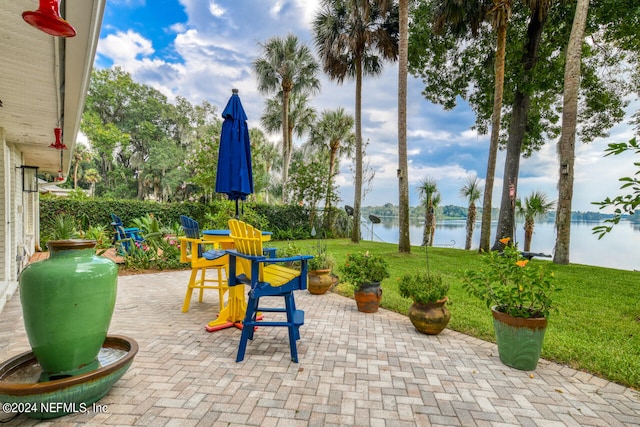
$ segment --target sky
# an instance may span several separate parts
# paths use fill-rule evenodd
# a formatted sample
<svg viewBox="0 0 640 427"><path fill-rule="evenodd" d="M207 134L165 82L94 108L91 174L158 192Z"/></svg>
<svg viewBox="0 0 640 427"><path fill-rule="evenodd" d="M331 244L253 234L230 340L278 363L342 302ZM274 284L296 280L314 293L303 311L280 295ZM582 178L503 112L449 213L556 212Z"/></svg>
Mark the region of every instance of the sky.
<svg viewBox="0 0 640 427"><path fill-rule="evenodd" d="M251 64L260 54L260 44L275 36L283 37L292 32L316 54L310 25L320 1L294 0L108 0L106 6L95 63L97 69L120 66L139 83L148 85L160 91L172 102L180 95L195 105L207 100L222 111L230 96L232 88L237 88L251 127L258 127L266 98L258 92L256 79ZM441 196L441 205L467 205L459 193L468 176L478 176L484 186L489 140L489 135L479 135L471 129L476 118L464 101L449 112L427 100L420 94L425 84L409 75L407 107L407 137L409 166L410 206L418 205L420 201L416 187L427 177L435 178ZM380 77L366 77L363 83L362 118L363 141L369 141L366 159L376 173L361 205L374 206L389 203L398 205L397 113L398 63L386 63ZM609 136L586 145L576 140L576 154L573 211L598 211L593 202L620 194L618 178L634 174L632 153L603 158L607 143L628 141L634 134L632 127L623 123L611 129ZM558 161L555 141L548 141L542 150L530 158L521 160L518 196L524 197L537 190L545 192L550 200L557 200ZM319 112L343 107L347 113L355 114L355 84L349 81L339 85L320 73L321 90L310 103ZM343 158L337 181L343 205L354 205L353 175L349 167L351 161ZM505 152L499 152L492 206L499 208ZM628 111L629 116L640 108L638 100L633 98ZM266 134L274 142L282 140L279 134Z"/></svg>

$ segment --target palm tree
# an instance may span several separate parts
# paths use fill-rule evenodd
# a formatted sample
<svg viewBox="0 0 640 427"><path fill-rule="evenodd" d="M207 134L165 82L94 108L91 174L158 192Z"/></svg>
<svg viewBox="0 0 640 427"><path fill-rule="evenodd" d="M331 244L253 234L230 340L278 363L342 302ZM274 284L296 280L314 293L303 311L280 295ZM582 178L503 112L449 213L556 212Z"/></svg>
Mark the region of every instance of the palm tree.
<svg viewBox="0 0 640 427"><path fill-rule="evenodd" d="M435 240L436 222L436 210L441 200L441 196L439 192L438 192L433 195L431 201L432 207L429 211L429 214L425 216L428 221L428 232L429 238L428 245L433 246Z"/></svg>
<svg viewBox="0 0 640 427"><path fill-rule="evenodd" d="M446 27L455 33L460 34L470 30L473 37L477 35L482 23L486 20L487 10L486 4L487 0L467 0L463 1L457 0L436 0L433 4L433 28L436 33L442 33Z"/></svg>
<svg viewBox="0 0 640 427"><path fill-rule="evenodd" d="M589 0L578 0L568 46L564 77L564 93L562 127L561 135L558 145L558 149L560 160L560 168L558 189L559 193L556 221L557 232L553 263L569 264L571 209L573 190L573 172L575 153L575 137L578 102L578 93L580 81L580 71L582 47L584 40L584 35L589 5Z"/></svg>
<svg viewBox="0 0 640 427"><path fill-rule="evenodd" d="M273 178L271 177L272 171L277 170L277 165L281 163L281 155L276 145L271 142L264 140L263 143L257 146L255 152L254 159L259 159L264 169L264 173L265 177L268 181L267 185L263 188L264 192L264 200L268 205L270 191L274 186ZM252 143L253 145L253 138Z"/></svg>
<svg viewBox="0 0 640 427"><path fill-rule="evenodd" d="M539 191L535 191L531 193L531 195L525 198L523 204L519 199L516 204L518 218L519 217L524 219L524 230L525 232L524 249L525 253L530 251L531 243L534 230L535 221L545 216L553 207L555 202L549 201L547 195L543 192Z"/></svg>
<svg viewBox="0 0 640 427"><path fill-rule="evenodd" d="M93 156L92 152L84 145L79 143L75 145L73 156L73 162L74 166L73 179L73 188L76 189L78 181L78 170L81 162L85 161L89 161Z"/></svg>
<svg viewBox="0 0 640 427"><path fill-rule="evenodd" d="M479 179L475 176L469 176L465 185L460 189L460 195L468 200L468 211L466 225L466 232L465 249L467 250L471 249L472 239L476 219L477 209L475 203L480 197L482 190Z"/></svg>
<svg viewBox="0 0 640 427"><path fill-rule="evenodd" d="M363 162L363 148L361 123L362 81L363 75L378 75L382 69L381 59L396 60L398 53L398 34L397 9L391 0L322 0L321 8L313 20L313 29L315 44L323 64L323 70L332 79L341 84L345 78L355 79L355 151L354 220L351 239L354 243L360 242L360 208L362 196Z"/></svg>
<svg viewBox="0 0 640 427"><path fill-rule="evenodd" d="M407 112L406 108L407 98L408 51L408 18L409 0L399 0L399 57L398 80L398 166L399 204L399 244L398 248L400 253L410 253L411 249L410 243L409 220L409 196L408 173L407 146Z"/></svg>
<svg viewBox="0 0 640 427"><path fill-rule="evenodd" d="M316 118L316 110L309 105L309 98L306 93L292 92L289 98L287 139L292 142L294 133L299 139L311 128ZM282 98L279 94L272 98L267 100L263 114L261 117L261 125L269 132L275 132L282 129L283 124L282 117ZM293 151L291 143L288 153L289 159L286 165L286 176L288 177ZM283 185L284 187L285 163L285 151L283 145L282 156ZM285 188L283 188L283 202L287 199L285 195Z"/></svg>
<svg viewBox="0 0 640 427"><path fill-rule="evenodd" d="M292 141L288 138L289 123L289 97L292 92L316 93L319 89L320 85L318 78L316 77L318 66L311 51L306 45L300 44L297 37L290 33L286 38L275 37L271 38L264 44L258 43L262 50L262 55L254 61L253 65L257 75L259 91L264 94L281 93L282 97L283 166L283 198L286 203L286 191L285 191L292 151Z"/></svg>
<svg viewBox="0 0 640 427"><path fill-rule="evenodd" d="M95 196L95 184L101 181L101 176L97 170L93 168L86 170L84 176L85 181L89 183L90 185L90 190L91 196Z"/></svg>
<svg viewBox="0 0 640 427"><path fill-rule="evenodd" d="M504 83L504 75L507 27L511 12L511 0L492 0L492 8L487 0L478 0L461 2L457 0L437 0L434 6L434 29L436 33L444 33L445 26L455 33L463 33L469 30L474 38L482 24L488 16L497 35L496 54L494 69L495 82L494 87L494 100L492 116L492 126L483 201L483 209L479 250L488 252L490 244L492 204L492 197L499 139Z"/></svg>
<svg viewBox="0 0 640 427"><path fill-rule="evenodd" d="M337 110L327 110L323 111L320 119L312 129L309 141L309 145L322 148L328 148L329 152L329 172L325 202L325 210L326 212L324 228L328 230L332 223L331 212L331 195L333 187L333 181L336 174L336 166L339 156L352 154L355 137L353 133L354 118L346 113L341 106Z"/></svg>
<svg viewBox="0 0 640 427"><path fill-rule="evenodd" d="M553 0L523 0L530 12L527 28L527 34L518 64L522 67L514 90L505 159L501 204L493 250L502 250L504 246L500 239L513 235L515 220L515 206L514 202L517 197L517 188L521 153L527 129L527 123L531 105L531 96L530 85L539 54L539 49L542 38L542 32L546 23Z"/></svg>
<svg viewBox="0 0 640 427"><path fill-rule="evenodd" d="M493 0L493 7L490 12L492 24L496 32L497 36L495 71L494 103L493 107L489 154L488 156L483 203L483 209L481 227L481 233L479 251L488 251L490 246L491 218L493 190L499 140L503 94L504 88L504 78L506 43L507 26L511 13L511 5L510 0Z"/></svg>
<svg viewBox="0 0 640 427"><path fill-rule="evenodd" d="M435 230L435 210L440 200L440 196L437 189L437 184L434 178L428 177L421 180L418 189L419 194L425 208L425 217L422 246L433 246L433 237Z"/></svg>

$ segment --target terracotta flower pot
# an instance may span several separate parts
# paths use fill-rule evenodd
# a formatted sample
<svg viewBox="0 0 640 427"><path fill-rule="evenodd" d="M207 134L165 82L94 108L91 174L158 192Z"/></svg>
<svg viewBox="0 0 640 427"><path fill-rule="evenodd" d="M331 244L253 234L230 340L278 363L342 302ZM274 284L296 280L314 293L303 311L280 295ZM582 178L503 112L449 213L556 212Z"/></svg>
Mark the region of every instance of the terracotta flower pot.
<svg viewBox="0 0 640 427"><path fill-rule="evenodd" d="M449 298L445 297L438 301L424 304L415 302L410 306L408 313L410 319L416 330L422 333L430 335L437 335L446 327L449 322L451 316L449 311L445 305Z"/></svg>
<svg viewBox="0 0 640 427"><path fill-rule="evenodd" d="M378 311L382 295L382 289L379 282L372 282L374 283L364 284L354 291L354 295L357 305L358 311L366 313L374 313Z"/></svg>

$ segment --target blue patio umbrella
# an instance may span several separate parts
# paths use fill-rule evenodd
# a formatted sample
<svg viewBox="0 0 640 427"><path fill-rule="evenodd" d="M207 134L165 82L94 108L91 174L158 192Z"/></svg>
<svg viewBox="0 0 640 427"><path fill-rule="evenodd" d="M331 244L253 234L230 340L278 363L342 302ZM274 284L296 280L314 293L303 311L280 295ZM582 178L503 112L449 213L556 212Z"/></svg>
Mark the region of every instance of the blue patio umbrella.
<svg viewBox="0 0 640 427"><path fill-rule="evenodd" d="M253 181L250 142L248 128L246 123L247 117L241 103L237 89L232 89L232 95L222 114L224 120L221 133L218 160L215 192L227 194L228 198L236 201L236 219L238 216L238 200L245 200L247 195L253 193Z"/></svg>

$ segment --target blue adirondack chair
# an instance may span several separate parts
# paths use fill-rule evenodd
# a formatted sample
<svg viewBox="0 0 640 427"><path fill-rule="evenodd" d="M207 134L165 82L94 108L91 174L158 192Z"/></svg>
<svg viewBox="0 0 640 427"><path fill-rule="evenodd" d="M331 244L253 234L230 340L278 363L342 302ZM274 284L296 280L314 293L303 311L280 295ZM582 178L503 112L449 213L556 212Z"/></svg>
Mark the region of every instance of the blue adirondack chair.
<svg viewBox="0 0 640 427"><path fill-rule="evenodd" d="M138 228L132 227L124 227L123 223L121 218L112 212L110 215L112 220L111 224L114 228L113 244L118 246L118 251L120 255L130 252L132 245L145 241L142 235L142 231Z"/></svg>
<svg viewBox="0 0 640 427"><path fill-rule="evenodd" d="M296 308L294 296L294 291L307 289L307 262L312 256L306 255L284 258L272 258L263 255L262 238L262 232L256 229L250 225L232 218L229 222L230 233L234 240L235 250L228 250L229 258L229 287L246 285L250 286L241 336L236 362L243 361L248 340L252 340L256 326L265 327L287 327L288 331L291 360L297 364L298 358L296 341L300 338L299 327L304 324L304 312ZM260 299L265 297L278 297L284 299L284 307L260 306ZM261 313L285 313L286 319L279 321L268 321L259 319ZM275 263L291 262L300 261L300 270L285 267ZM237 263L241 264L241 271L238 267ZM243 273L236 275L239 270Z"/></svg>

